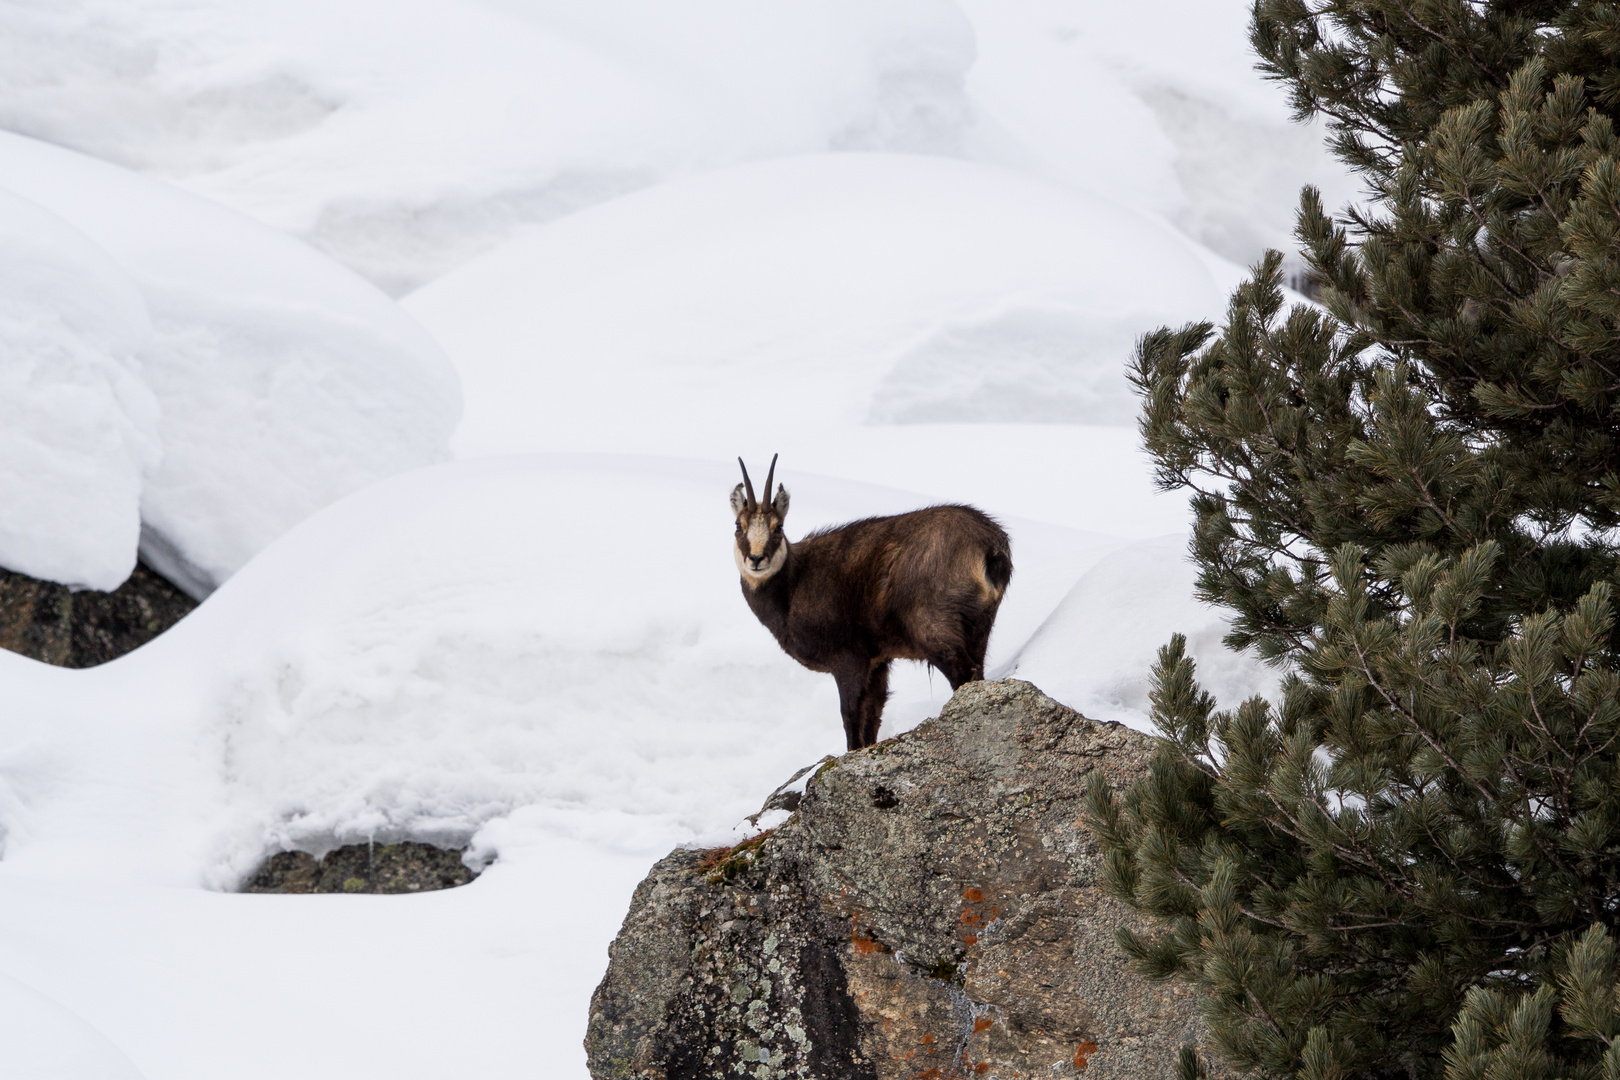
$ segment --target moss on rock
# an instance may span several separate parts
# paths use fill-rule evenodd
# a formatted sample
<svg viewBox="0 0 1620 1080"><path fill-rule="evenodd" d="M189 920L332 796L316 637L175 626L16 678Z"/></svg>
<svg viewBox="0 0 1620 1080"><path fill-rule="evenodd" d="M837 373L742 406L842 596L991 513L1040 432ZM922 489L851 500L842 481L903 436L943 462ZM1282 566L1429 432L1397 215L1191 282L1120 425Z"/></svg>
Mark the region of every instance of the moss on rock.
<svg viewBox="0 0 1620 1080"><path fill-rule="evenodd" d="M467 884L477 875L461 861L465 849L446 849L424 843L407 841L393 844L358 844L335 848L320 859L301 851L280 852L268 859L241 890L248 893L343 893L398 894L438 890Z"/></svg>

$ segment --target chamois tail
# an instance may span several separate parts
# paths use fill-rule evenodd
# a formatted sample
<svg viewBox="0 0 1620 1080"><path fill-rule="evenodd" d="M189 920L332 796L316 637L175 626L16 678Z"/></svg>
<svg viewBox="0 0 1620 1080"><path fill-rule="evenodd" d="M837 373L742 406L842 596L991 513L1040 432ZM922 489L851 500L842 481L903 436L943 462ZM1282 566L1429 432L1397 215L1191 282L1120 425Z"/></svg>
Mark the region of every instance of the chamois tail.
<svg viewBox="0 0 1620 1080"><path fill-rule="evenodd" d="M1011 577L1013 567L1009 552L1002 547L986 552L984 566L984 576L997 598L1004 594Z"/></svg>

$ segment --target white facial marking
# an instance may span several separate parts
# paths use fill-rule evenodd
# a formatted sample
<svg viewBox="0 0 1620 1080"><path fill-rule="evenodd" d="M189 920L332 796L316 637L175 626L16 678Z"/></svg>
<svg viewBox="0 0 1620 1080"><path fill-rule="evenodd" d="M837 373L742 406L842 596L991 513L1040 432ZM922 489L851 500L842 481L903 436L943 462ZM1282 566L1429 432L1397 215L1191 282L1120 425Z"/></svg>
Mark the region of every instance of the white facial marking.
<svg viewBox="0 0 1620 1080"><path fill-rule="evenodd" d="M775 574L785 562L787 551L785 539L766 562L756 568L752 560L745 556L740 545L733 544L734 556L744 581L752 585L757 585ZM763 555L770 541L771 529L767 519L762 515L746 521L744 540L750 552L755 555Z"/></svg>

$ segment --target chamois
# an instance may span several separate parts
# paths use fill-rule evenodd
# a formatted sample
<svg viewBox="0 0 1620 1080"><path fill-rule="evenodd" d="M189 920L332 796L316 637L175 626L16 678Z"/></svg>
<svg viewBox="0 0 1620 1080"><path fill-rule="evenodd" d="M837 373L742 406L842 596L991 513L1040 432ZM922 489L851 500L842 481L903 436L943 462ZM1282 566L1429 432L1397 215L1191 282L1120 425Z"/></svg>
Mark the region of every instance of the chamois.
<svg viewBox="0 0 1620 1080"><path fill-rule="evenodd" d="M794 544L782 532L790 498L785 486L773 491L775 455L759 502L741 458L743 480L730 495L736 522L735 556L746 603L787 654L811 670L831 673L836 680L848 749L852 750L875 744L888 694L889 667L895 658L926 661L944 674L952 689L984 677L984 658L996 614L1012 572L1009 538L1001 526L981 511L966 505L941 505L892 516L868 518L811 533Z"/></svg>

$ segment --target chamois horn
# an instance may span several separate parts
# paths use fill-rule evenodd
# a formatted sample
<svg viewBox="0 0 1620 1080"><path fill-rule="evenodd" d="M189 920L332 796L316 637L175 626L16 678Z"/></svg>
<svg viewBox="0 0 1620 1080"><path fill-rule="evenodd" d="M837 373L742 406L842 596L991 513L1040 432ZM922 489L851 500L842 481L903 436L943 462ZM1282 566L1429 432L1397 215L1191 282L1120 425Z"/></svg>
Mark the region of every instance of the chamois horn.
<svg viewBox="0 0 1620 1080"><path fill-rule="evenodd" d="M742 458L739 456L738 461L741 468L746 487L747 503L747 508L751 511L756 510L758 505L753 487ZM773 470L774 468L774 458L773 460Z"/></svg>
<svg viewBox="0 0 1620 1080"><path fill-rule="evenodd" d="M772 496L771 492L774 473L774 469L778 455L774 453L764 488L764 498L767 505L771 504Z"/></svg>

